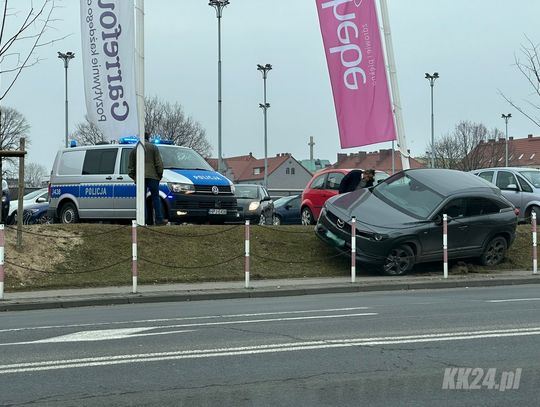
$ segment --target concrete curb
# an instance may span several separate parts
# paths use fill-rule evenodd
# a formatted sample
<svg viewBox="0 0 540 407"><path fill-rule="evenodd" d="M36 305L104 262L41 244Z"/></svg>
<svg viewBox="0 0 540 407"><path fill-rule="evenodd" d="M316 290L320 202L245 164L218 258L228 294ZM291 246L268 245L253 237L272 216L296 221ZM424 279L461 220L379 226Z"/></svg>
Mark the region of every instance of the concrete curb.
<svg viewBox="0 0 540 407"><path fill-rule="evenodd" d="M485 287L509 285L540 284L540 278L536 277L506 278L489 277L491 278L468 280L443 280L408 282L403 281L375 283L349 283L309 285L304 286L299 285L282 288L276 287L241 289L220 289L208 290L151 292L135 294L101 294L74 296L46 297L42 299L16 299L0 301L0 311L19 311L112 305L120 305L163 302L175 302L251 298L260 298L307 295L383 291L401 291L427 289L438 289L472 287Z"/></svg>

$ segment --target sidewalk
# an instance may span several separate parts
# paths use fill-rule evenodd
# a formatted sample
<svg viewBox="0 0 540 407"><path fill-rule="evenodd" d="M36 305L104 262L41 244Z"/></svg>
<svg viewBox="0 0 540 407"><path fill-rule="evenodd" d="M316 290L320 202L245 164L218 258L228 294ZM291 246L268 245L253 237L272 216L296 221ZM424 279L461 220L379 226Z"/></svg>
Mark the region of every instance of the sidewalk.
<svg viewBox="0 0 540 407"><path fill-rule="evenodd" d="M137 293L133 295L131 286L71 289L5 293L4 299L0 301L0 311L6 311L61 308L121 304L187 301L244 298L253 298L353 292L426 289L532 284L540 284L540 274L534 275L529 271L502 271L502 272L458 274L451 275L445 280L442 275L424 274L416 274L399 277L375 276L357 276L355 283L351 283L350 277L265 280L250 280L250 288L244 288L244 281L212 282L185 284L139 285Z"/></svg>

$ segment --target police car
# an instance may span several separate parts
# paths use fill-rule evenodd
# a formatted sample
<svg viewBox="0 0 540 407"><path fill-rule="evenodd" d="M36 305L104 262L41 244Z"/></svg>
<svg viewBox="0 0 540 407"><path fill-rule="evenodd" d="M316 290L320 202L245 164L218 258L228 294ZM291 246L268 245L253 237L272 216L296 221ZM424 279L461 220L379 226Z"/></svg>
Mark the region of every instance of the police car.
<svg viewBox="0 0 540 407"><path fill-rule="evenodd" d="M139 140L135 137L120 139L119 144L107 144L67 148L61 150L57 153L51 174L49 186L50 204L48 214L61 223L76 223L82 220L99 220L134 219L136 215L136 188L134 182L128 175L129 154ZM218 173L193 149L177 146L163 140L155 139L150 141L158 146L164 165L164 171L160 186L160 196L165 218L172 222L221 223L237 219L237 201L235 197L233 184L229 179Z"/></svg>

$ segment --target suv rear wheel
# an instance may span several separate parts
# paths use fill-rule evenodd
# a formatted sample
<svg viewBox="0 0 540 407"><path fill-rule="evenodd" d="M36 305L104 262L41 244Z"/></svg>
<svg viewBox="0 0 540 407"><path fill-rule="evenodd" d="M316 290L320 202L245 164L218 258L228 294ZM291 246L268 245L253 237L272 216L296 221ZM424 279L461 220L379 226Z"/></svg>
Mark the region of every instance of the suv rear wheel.
<svg viewBox="0 0 540 407"><path fill-rule="evenodd" d="M78 212L76 206L72 203L65 203L67 204L63 205L61 210L60 217L60 222L65 224L69 224L78 223L79 221L79 217Z"/></svg>
<svg viewBox="0 0 540 407"><path fill-rule="evenodd" d="M502 262L506 256L507 246L508 246L505 238L501 236L497 236L492 239L489 242L486 246L484 252L480 258L481 264L485 266L493 266L498 264Z"/></svg>

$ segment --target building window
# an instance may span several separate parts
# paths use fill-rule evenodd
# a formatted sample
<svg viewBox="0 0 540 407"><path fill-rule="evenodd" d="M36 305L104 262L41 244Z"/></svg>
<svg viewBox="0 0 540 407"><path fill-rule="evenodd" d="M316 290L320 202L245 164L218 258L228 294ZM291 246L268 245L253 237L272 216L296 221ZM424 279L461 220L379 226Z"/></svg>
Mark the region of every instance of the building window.
<svg viewBox="0 0 540 407"><path fill-rule="evenodd" d="M533 153L530 158L531 160L535 157L535 153Z"/></svg>
<svg viewBox="0 0 540 407"><path fill-rule="evenodd" d="M295 173L295 168L291 168L291 175L294 175Z"/></svg>
<svg viewBox="0 0 540 407"><path fill-rule="evenodd" d="M254 168L253 171L253 173L254 175L258 175L262 172L260 172L260 168Z"/></svg>
<svg viewBox="0 0 540 407"><path fill-rule="evenodd" d="M290 170L287 166L286 170L286 174L289 174L290 172Z"/></svg>
<svg viewBox="0 0 540 407"><path fill-rule="evenodd" d="M524 154L521 154L518 159L519 160L521 160Z"/></svg>

